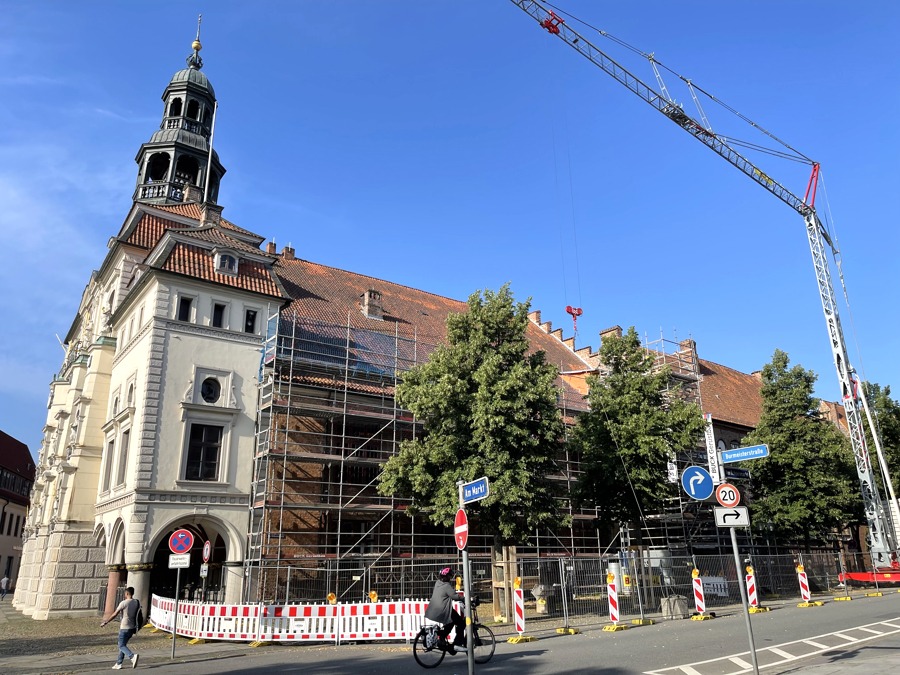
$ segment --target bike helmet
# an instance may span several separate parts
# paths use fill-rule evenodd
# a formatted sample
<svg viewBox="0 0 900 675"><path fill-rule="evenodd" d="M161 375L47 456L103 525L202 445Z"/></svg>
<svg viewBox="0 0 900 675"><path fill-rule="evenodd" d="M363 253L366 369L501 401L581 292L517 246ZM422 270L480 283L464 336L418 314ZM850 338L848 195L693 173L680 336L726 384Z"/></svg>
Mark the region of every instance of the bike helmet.
<svg viewBox="0 0 900 675"><path fill-rule="evenodd" d="M439 578L443 581L450 581L454 575L453 571L450 567L446 567L441 569L438 574Z"/></svg>

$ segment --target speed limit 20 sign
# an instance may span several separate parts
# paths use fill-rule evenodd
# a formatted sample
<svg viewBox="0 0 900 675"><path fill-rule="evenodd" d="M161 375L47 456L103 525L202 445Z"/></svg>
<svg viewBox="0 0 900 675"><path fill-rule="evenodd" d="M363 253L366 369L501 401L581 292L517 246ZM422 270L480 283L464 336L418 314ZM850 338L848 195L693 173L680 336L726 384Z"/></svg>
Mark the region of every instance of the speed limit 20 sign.
<svg viewBox="0 0 900 675"><path fill-rule="evenodd" d="M727 483L722 483L716 487L715 494L717 500L720 505L727 508L732 508L737 506L741 501L740 493L734 485Z"/></svg>

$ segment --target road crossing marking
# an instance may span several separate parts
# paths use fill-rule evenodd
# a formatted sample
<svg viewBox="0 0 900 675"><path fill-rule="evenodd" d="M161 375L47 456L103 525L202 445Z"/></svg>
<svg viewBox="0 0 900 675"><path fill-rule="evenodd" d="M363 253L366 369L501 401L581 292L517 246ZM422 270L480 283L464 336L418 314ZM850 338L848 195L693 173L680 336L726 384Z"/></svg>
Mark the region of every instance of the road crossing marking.
<svg viewBox="0 0 900 675"><path fill-rule="evenodd" d="M764 663L766 668L796 661L837 649L900 633L900 625L890 622L900 622L900 617L885 621L877 622L847 629L844 631L861 631L870 634L864 637L854 638L840 631L820 635L757 649L758 655L767 653L779 660ZM742 653L649 671L645 671L644 675L702 675L697 667L715 663L721 665L716 669L717 675L739 675L752 671L752 665L743 658L750 655L748 651ZM816 640L828 637L839 637L847 642L830 646ZM814 647L815 651L806 651L796 654L791 652L804 646ZM732 664L737 670L727 670L728 664ZM883 631L872 627L883 629L890 629Z"/></svg>

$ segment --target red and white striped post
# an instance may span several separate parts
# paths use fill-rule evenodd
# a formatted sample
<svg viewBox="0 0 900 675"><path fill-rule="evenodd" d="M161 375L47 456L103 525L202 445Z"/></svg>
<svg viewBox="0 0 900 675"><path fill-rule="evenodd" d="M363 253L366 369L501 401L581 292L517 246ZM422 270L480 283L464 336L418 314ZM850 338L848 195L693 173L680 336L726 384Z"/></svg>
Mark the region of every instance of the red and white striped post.
<svg viewBox="0 0 900 675"><path fill-rule="evenodd" d="M699 574L699 570L693 568L692 573L692 577L693 591L696 610L700 616L705 615L705 599L702 579Z"/></svg>
<svg viewBox="0 0 900 675"><path fill-rule="evenodd" d="M515 629L520 636L524 635L525 627L524 604L524 593L522 589L517 586L514 590L515 616Z"/></svg>
<svg viewBox="0 0 900 675"><path fill-rule="evenodd" d="M759 604L757 592L757 589L753 567L748 565L746 568L746 582L748 597L748 602L751 608L758 608Z"/></svg>
<svg viewBox="0 0 900 675"><path fill-rule="evenodd" d="M618 599L615 579L615 575L612 573L608 573L607 578L608 603L609 607L609 614L611 622L615 625L617 625L619 620L619 612Z"/></svg>
<svg viewBox="0 0 900 675"><path fill-rule="evenodd" d="M808 579L808 577L802 564L796 566L801 594L803 602L809 603L811 597Z"/></svg>

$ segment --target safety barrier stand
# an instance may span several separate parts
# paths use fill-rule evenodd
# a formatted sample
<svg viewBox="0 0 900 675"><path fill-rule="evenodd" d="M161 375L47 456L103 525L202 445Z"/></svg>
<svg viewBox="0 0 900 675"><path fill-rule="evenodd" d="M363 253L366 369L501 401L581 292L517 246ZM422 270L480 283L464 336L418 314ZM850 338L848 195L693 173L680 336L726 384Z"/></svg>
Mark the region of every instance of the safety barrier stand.
<svg viewBox="0 0 900 675"><path fill-rule="evenodd" d="M758 599L757 589L754 571L752 566L748 565L746 568L746 581L748 600L750 606L748 611L752 614L770 611L770 608L761 606Z"/></svg>
<svg viewBox="0 0 900 675"><path fill-rule="evenodd" d="M535 641L537 638L533 636L528 636L524 635L525 629L524 596L524 592L521 586L521 577L516 577L514 583L515 627L518 635L512 637L507 640L508 643L518 643Z"/></svg>
<svg viewBox="0 0 900 675"><path fill-rule="evenodd" d="M607 585L609 612L610 619L612 623L604 626L601 630L611 632L628 629L626 625L621 625L618 623L619 619L619 609L617 591L615 577L614 573L607 573Z"/></svg>
<svg viewBox="0 0 900 675"><path fill-rule="evenodd" d="M692 571L692 578L693 592L695 601L695 605L697 613L691 616L691 621L700 621L709 620L715 617L705 614L705 599L702 579L698 570L695 567Z"/></svg>
<svg viewBox="0 0 900 675"><path fill-rule="evenodd" d="M798 564L796 567L801 594L802 602L797 605L799 607L804 607L821 606L825 604L821 601L810 601L811 595L809 586L808 577L802 564Z"/></svg>

